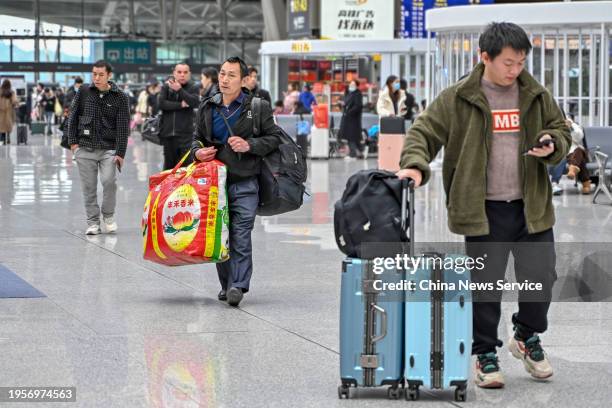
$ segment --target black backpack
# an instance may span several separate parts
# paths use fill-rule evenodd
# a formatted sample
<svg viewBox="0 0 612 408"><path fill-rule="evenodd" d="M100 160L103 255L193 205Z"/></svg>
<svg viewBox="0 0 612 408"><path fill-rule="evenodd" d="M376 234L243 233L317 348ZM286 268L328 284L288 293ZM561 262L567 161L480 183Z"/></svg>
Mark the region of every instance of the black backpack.
<svg viewBox="0 0 612 408"><path fill-rule="evenodd" d="M282 141L279 148L262 158L261 172L258 178L259 184L259 205L256 213L261 216L271 216L293 211L301 207L305 190L304 184L307 177L307 167L305 154L296 143L282 128L278 127L282 133ZM253 133L256 137L261 131L261 98L255 97L251 101L251 109L253 117Z"/></svg>
<svg viewBox="0 0 612 408"><path fill-rule="evenodd" d="M60 142L60 146L71 151L71 147L68 141L68 137L67 132L69 123L68 122L68 118L65 118L60 128L62 132L62 136ZM83 113L86 100L89 97L90 93L89 89L89 85L85 84L82 84L78 92L82 93L79 100L79 109Z"/></svg>
<svg viewBox="0 0 612 408"><path fill-rule="evenodd" d="M385 253L382 245L375 248L361 244L374 243L396 243L400 244L409 241L406 231L401 228L402 181L397 178L394 173L381 170L362 170L353 175L348 179L345 190L340 200L335 203L334 220L334 230L337 244L340 250L348 256L357 258L370 259L377 256L395 256L397 246L388 246L389 253ZM410 225L409 215L407 214L406 225Z"/></svg>

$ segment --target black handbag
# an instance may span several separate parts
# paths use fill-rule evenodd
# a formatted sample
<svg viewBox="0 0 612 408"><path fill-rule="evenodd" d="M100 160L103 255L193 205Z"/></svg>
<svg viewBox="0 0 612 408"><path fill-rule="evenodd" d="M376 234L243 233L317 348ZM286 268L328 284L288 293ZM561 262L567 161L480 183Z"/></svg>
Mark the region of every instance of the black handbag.
<svg viewBox="0 0 612 408"><path fill-rule="evenodd" d="M162 118L162 114L161 112L156 115L148 118L144 122L143 124L142 139L158 145L162 145L160 137L161 124Z"/></svg>

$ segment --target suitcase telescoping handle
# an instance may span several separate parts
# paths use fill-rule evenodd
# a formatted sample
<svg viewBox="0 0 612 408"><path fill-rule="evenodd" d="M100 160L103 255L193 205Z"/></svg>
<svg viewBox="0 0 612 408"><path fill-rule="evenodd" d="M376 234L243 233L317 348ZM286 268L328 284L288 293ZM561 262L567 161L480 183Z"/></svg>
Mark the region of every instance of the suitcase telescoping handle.
<svg viewBox="0 0 612 408"><path fill-rule="evenodd" d="M376 335L372 336L371 341L373 344L381 340L386 336L387 332L387 312L382 308L374 303L372 303L371 306L372 317L372 322L374 322L378 311L381 315L381 330L380 334L376 336Z"/></svg>
<svg viewBox="0 0 612 408"><path fill-rule="evenodd" d="M401 227L403 231L407 232L409 240L409 256L414 256L414 222L413 218L414 212L414 199L415 183L413 179L402 179L402 192L401 215ZM408 231L407 230L406 221L409 220Z"/></svg>

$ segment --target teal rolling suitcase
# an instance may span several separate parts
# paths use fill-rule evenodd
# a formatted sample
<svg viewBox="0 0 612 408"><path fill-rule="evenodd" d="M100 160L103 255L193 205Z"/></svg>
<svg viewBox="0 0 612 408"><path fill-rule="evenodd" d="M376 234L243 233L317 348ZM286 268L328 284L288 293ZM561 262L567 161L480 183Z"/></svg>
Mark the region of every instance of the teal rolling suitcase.
<svg viewBox="0 0 612 408"><path fill-rule="evenodd" d="M470 373L472 337L472 314L471 293L466 286L470 279L469 269L449 267L445 267L446 263L456 265L462 256L430 253L423 256L430 261L417 269L414 274L407 273L407 279L415 282L417 290L406 292L405 313L405 377L408 388L405 395L407 400L417 400L419 396L419 387L423 386L430 389L447 389L455 386L455 401L466 401L467 383ZM434 259L443 259L445 262L435 262ZM430 286L428 282L436 283Z"/></svg>

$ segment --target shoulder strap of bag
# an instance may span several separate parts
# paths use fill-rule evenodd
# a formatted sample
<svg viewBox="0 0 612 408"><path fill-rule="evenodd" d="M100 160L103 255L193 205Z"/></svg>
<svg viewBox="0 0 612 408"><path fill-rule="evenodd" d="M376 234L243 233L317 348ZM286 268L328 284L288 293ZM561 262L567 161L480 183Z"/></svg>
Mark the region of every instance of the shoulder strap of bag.
<svg viewBox="0 0 612 408"><path fill-rule="evenodd" d="M234 134L234 133L230 125L225 116L222 112L219 106L217 104L216 108L217 112L222 118L225 124L230 136L233 136Z"/></svg>
<svg viewBox="0 0 612 408"><path fill-rule="evenodd" d="M257 97L253 97L251 100L251 110L253 119L253 132L254 136L259 136L261 129L261 98Z"/></svg>

